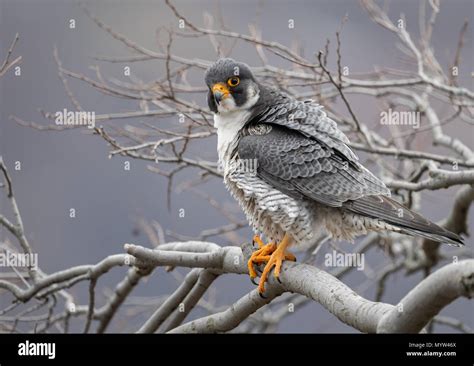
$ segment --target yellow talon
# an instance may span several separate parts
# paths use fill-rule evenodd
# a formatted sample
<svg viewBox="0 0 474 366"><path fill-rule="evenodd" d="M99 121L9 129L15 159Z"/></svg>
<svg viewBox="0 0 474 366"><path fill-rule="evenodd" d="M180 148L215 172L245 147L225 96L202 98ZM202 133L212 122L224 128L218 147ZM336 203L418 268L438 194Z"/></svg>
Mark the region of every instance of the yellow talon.
<svg viewBox="0 0 474 366"><path fill-rule="evenodd" d="M257 235L256 235L253 240L258 243L259 249L252 254L248 262L249 276L250 274L251 280L257 276L253 264L266 263L265 267L259 282L258 291L262 294L264 291L264 285L272 268L275 267L274 276L278 279L281 272L281 267L284 260L296 261L296 257L285 249L290 245L291 239L288 235L285 235L282 241L278 245L271 243L265 245Z"/></svg>
<svg viewBox="0 0 474 366"><path fill-rule="evenodd" d="M253 240L253 242L256 242L259 248L260 249L265 246L265 245L259 236L260 235L254 235Z"/></svg>
<svg viewBox="0 0 474 366"><path fill-rule="evenodd" d="M266 262L270 259L270 254L276 249L276 245L274 243L270 243L266 245L262 242L260 238L257 239L259 240L255 240L259 245L260 248L254 252L252 254L248 262L248 268L251 279L257 277L257 274L254 268L253 264L256 263L258 264Z"/></svg>

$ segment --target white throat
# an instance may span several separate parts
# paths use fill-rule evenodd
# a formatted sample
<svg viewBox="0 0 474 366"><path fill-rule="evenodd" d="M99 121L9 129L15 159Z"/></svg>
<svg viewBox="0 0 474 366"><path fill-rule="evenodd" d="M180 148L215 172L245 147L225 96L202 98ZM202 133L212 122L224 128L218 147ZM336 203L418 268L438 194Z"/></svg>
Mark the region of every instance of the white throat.
<svg viewBox="0 0 474 366"><path fill-rule="evenodd" d="M252 113L248 110L235 110L235 111L224 113L219 113L214 115L214 127L217 128L217 135L218 139L217 148L220 163L224 163L228 158L227 153L230 153L237 142L238 133L244 126Z"/></svg>
<svg viewBox="0 0 474 366"><path fill-rule="evenodd" d="M220 162L225 163L228 159L230 154L236 146L238 134L248 121L251 115L251 109L257 102L259 98L259 93L252 89L253 93L247 93L251 96L245 104L238 108L231 110L223 110L218 113L214 114L214 127L217 128L218 141L217 148Z"/></svg>

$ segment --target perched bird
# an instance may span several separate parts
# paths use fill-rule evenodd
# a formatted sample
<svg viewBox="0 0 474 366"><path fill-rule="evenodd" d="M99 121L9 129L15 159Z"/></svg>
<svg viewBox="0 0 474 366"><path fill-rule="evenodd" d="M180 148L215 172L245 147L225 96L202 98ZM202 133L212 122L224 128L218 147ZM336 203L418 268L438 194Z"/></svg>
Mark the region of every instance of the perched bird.
<svg viewBox="0 0 474 366"><path fill-rule="evenodd" d="M211 65L205 73L205 82L209 88L207 99L209 107L214 114L214 125L217 129L219 162L224 171L224 182L231 194L240 204L256 234L253 240L259 244L259 249L253 253L248 263L249 274L252 280L257 276L254 265L266 263L258 287L261 295L270 272L275 266L274 275L278 278L283 260L295 260L295 256L286 250L291 246L308 246L325 235L335 239L353 241L355 237L366 234L370 231L389 231L418 236L455 245L462 245L461 237L441 227L410 210L391 198L389 188L359 162L358 158L348 146L349 140L338 128L337 124L327 116L322 107L311 100L299 101L277 90L258 82L247 65L224 57ZM262 233L270 242L265 245L260 237Z"/></svg>

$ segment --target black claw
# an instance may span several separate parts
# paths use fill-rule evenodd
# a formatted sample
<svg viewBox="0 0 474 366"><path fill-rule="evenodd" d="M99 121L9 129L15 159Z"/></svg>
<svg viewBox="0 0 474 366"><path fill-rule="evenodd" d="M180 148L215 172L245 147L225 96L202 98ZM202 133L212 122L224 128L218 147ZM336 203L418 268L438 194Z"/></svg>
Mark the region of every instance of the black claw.
<svg viewBox="0 0 474 366"><path fill-rule="evenodd" d="M251 277L250 280L254 285L258 286L258 283L256 283L254 278Z"/></svg>
<svg viewBox="0 0 474 366"><path fill-rule="evenodd" d="M267 297L263 295L264 294L259 292L259 296L263 299L267 299Z"/></svg>
<svg viewBox="0 0 474 366"><path fill-rule="evenodd" d="M282 284L281 279L280 281L279 277L276 277L277 281L281 284Z"/></svg>

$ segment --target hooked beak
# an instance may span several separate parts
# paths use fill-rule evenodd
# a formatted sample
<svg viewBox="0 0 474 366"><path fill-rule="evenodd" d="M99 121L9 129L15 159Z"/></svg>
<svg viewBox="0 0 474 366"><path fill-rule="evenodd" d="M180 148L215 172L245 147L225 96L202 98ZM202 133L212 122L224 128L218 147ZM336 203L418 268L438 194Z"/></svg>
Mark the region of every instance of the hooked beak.
<svg viewBox="0 0 474 366"><path fill-rule="evenodd" d="M224 99L228 97L229 97L230 93L226 85L222 83L217 83L213 85L211 89L216 102L219 103Z"/></svg>

